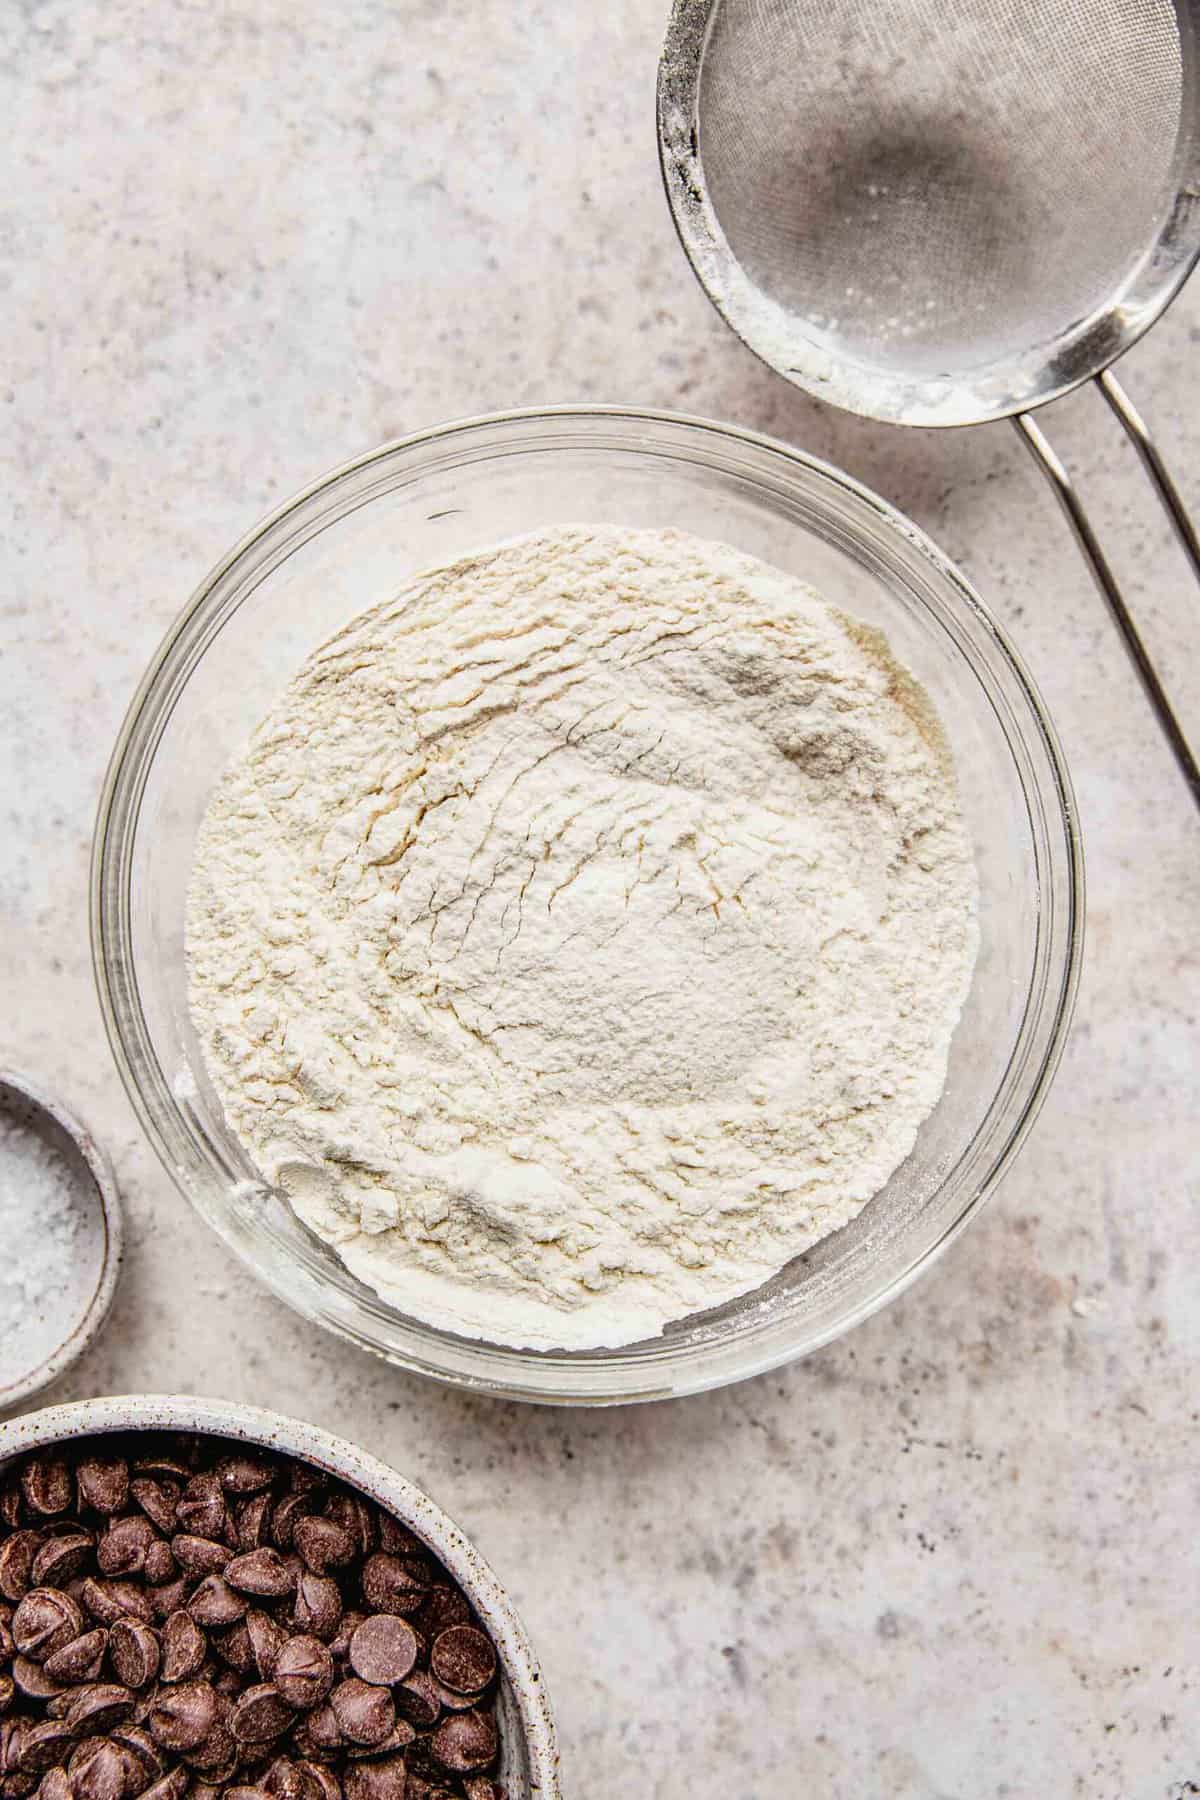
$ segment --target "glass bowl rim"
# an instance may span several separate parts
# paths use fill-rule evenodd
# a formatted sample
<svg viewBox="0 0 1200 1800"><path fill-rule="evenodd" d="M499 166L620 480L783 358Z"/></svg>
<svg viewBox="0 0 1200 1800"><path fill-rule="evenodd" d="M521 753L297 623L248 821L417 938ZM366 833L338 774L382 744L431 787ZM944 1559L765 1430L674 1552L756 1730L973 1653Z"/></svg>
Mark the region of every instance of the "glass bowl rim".
<svg viewBox="0 0 1200 1800"><path fill-rule="evenodd" d="M260 518L202 578L160 642L127 706L107 768L98 805L90 872L89 916L94 976L107 1035L122 1081L140 1124L175 1186L254 1276L301 1315L407 1370L475 1391L554 1404L613 1404L694 1393L767 1372L833 1341L896 1298L943 1253L989 1198L1031 1129L1062 1057L1078 987L1082 956L1085 887L1082 842L1073 787L1055 727L1021 658L969 580L921 527L864 484L832 464L764 433L673 410L583 403L502 410L450 420L388 441L330 469ZM680 434L680 442L654 451L680 461L685 436L709 441L712 462L721 467L721 445L767 454L800 480L817 480L866 509L877 528L919 556L983 636L1027 711L1016 732L1023 751L1032 737L1045 759L1046 774L1016 769L1026 801L1036 794L1046 828L1037 863L1048 859L1062 888L1056 950L1044 955L1040 988L1033 982L1004 1076L1016 1066L1021 1076L1014 1117L1004 1124L971 1193L934 1239L911 1255L905 1267L858 1299L841 1317L793 1341L745 1346L735 1368L688 1367L703 1347L662 1345L671 1375L660 1386L583 1384L577 1389L530 1380L530 1371L548 1366L617 1371L628 1347L590 1353L533 1353L510 1346L476 1343L417 1321L412 1327L439 1344L457 1344L470 1360L503 1364L504 1372L467 1373L389 1344L385 1347L306 1305L296 1287L278 1280L188 1186L129 1045L121 995L132 992L143 1045L150 1046L138 992L130 925L130 863L148 773L182 685L167 681L178 658L189 651L220 584L314 502L397 457L510 428L518 434L538 425L579 428L581 446L590 425ZM166 1111L185 1142L197 1142L156 1054L149 1055ZM651 447L632 435L627 443L591 447L634 451ZM1038 940L1047 896L1038 883ZM533 450L539 440L523 437L508 448ZM506 449L500 441L486 445L485 462ZM326 522L318 514L308 537L317 536ZM1003 1080L984 1120L994 1112Z"/></svg>

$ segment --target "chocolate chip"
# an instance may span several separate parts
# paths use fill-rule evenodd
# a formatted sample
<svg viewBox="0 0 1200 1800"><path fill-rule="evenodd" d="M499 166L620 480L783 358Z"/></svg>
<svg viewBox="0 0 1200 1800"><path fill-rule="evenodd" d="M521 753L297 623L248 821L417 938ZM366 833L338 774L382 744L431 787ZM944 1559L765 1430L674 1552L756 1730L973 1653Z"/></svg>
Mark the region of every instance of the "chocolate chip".
<svg viewBox="0 0 1200 1800"><path fill-rule="evenodd" d="M359 1611L352 1610L343 1612L336 1632L329 1642L331 1652L337 1662L348 1661L350 1644L354 1633L369 1615Z"/></svg>
<svg viewBox="0 0 1200 1800"><path fill-rule="evenodd" d="M64 1685L46 1672L44 1666L27 1657L19 1656L13 1661L11 1672L16 1691L26 1698L34 1700L51 1700L64 1693Z"/></svg>
<svg viewBox="0 0 1200 1800"><path fill-rule="evenodd" d="M276 1687L267 1681L246 1689L234 1709L231 1728L239 1742L249 1744L271 1742L283 1734L292 1725L295 1715L293 1709L286 1704Z"/></svg>
<svg viewBox="0 0 1200 1800"><path fill-rule="evenodd" d="M164 1760L145 1727L134 1724L123 1724L113 1728L110 1733L112 1741L129 1752L139 1764L146 1781L156 1780L163 1774L165 1767Z"/></svg>
<svg viewBox="0 0 1200 1800"><path fill-rule="evenodd" d="M153 1619L164 1620L175 1612L183 1609L190 1594L191 1584L187 1577L181 1576L176 1579L151 1590L148 1597Z"/></svg>
<svg viewBox="0 0 1200 1800"><path fill-rule="evenodd" d="M464 1779L463 1789L466 1800L501 1800L500 1792L490 1778L474 1776Z"/></svg>
<svg viewBox="0 0 1200 1800"><path fill-rule="evenodd" d="M334 1521L351 1536L355 1556L361 1558L369 1556L378 1545L378 1532L375 1508L361 1496L345 1489L339 1489L330 1495L324 1508L325 1516Z"/></svg>
<svg viewBox="0 0 1200 1800"><path fill-rule="evenodd" d="M95 1628L75 1637L50 1655L44 1665L45 1673L57 1682L72 1684L94 1680L99 1675L108 1641L108 1633L102 1628Z"/></svg>
<svg viewBox="0 0 1200 1800"><path fill-rule="evenodd" d="M319 1496L306 1491L288 1493L274 1505L270 1515L269 1536L280 1549L286 1550L292 1547L295 1526L301 1518L312 1515L319 1502Z"/></svg>
<svg viewBox="0 0 1200 1800"><path fill-rule="evenodd" d="M342 1732L332 1708L327 1702L306 1714L300 1721L293 1734L298 1747L303 1749L306 1755L326 1754L337 1750L344 1742Z"/></svg>
<svg viewBox="0 0 1200 1800"><path fill-rule="evenodd" d="M362 1589L365 1600L372 1611L407 1616L417 1612L427 1591L427 1584L417 1564L403 1561L392 1553L376 1552L363 1566Z"/></svg>
<svg viewBox="0 0 1200 1800"><path fill-rule="evenodd" d="M158 1537L147 1549L143 1569L144 1578L153 1585L161 1585L170 1581L177 1575L177 1565L168 1543Z"/></svg>
<svg viewBox="0 0 1200 1800"><path fill-rule="evenodd" d="M294 1573L277 1551L267 1545L234 1557L225 1568L226 1578L233 1587L244 1593L267 1598L280 1598L290 1593L296 1584Z"/></svg>
<svg viewBox="0 0 1200 1800"><path fill-rule="evenodd" d="M64 1761L74 1745L74 1734L68 1723L57 1721L45 1721L31 1727L24 1735L21 1743L20 1766L23 1771L41 1774Z"/></svg>
<svg viewBox="0 0 1200 1800"><path fill-rule="evenodd" d="M11 1675L7 1673L0 1673L0 1715L4 1714L12 1704L15 1694L15 1684Z"/></svg>
<svg viewBox="0 0 1200 1800"><path fill-rule="evenodd" d="M177 1528L178 1506L181 1490L178 1483L146 1475L134 1477L130 1485L133 1497L152 1524L165 1536L173 1535Z"/></svg>
<svg viewBox="0 0 1200 1800"><path fill-rule="evenodd" d="M498 1742L495 1724L490 1715L476 1710L472 1710L446 1718L438 1727L431 1738L431 1748L434 1756L443 1767L454 1772L473 1772L485 1769L494 1761L498 1751Z"/></svg>
<svg viewBox="0 0 1200 1800"><path fill-rule="evenodd" d="M367 1618L357 1627L349 1641L349 1662L355 1673L365 1681L380 1685L391 1685L403 1680L413 1668L417 1659L417 1641L414 1631L403 1619L391 1614L381 1613Z"/></svg>
<svg viewBox="0 0 1200 1800"><path fill-rule="evenodd" d="M405 1800L407 1781L406 1758L402 1755L366 1760L352 1763L346 1771L343 1784L346 1800Z"/></svg>
<svg viewBox="0 0 1200 1800"><path fill-rule="evenodd" d="M182 1800L188 1789L189 1781L187 1770L178 1766L168 1772L142 1792L141 1800Z"/></svg>
<svg viewBox="0 0 1200 1800"><path fill-rule="evenodd" d="M227 1515L224 1495L216 1475L212 1473L200 1473L193 1476L184 1488L177 1507L178 1529L182 1532L208 1539L217 1540L222 1538Z"/></svg>
<svg viewBox="0 0 1200 1800"><path fill-rule="evenodd" d="M343 1567L352 1560L354 1553L354 1540L349 1533L333 1519L317 1516L298 1518L294 1528L293 1539L295 1548L309 1570L318 1575L326 1574L332 1569Z"/></svg>
<svg viewBox="0 0 1200 1800"><path fill-rule="evenodd" d="M311 1785L307 1791L307 1795L311 1795L311 1800L342 1800L342 1791L341 1784L328 1768L310 1761L301 1761L299 1769Z"/></svg>
<svg viewBox="0 0 1200 1800"><path fill-rule="evenodd" d="M147 1553L157 1536L152 1523L143 1514L131 1514L112 1521L96 1546L97 1567L102 1575L116 1577L142 1573Z"/></svg>
<svg viewBox="0 0 1200 1800"><path fill-rule="evenodd" d="M298 1579L292 1616L295 1623L301 1630L310 1632L324 1641L328 1641L336 1634L342 1615L342 1599L337 1583L332 1577L315 1575L305 1570Z"/></svg>
<svg viewBox="0 0 1200 1800"><path fill-rule="evenodd" d="M197 1577L225 1570L232 1557L231 1548L220 1542L188 1533L178 1533L171 1539L171 1548L178 1564L185 1573Z"/></svg>
<svg viewBox="0 0 1200 1800"><path fill-rule="evenodd" d="M247 1452L225 1456L218 1462L217 1471L222 1487L228 1492L240 1496L256 1493L270 1486L279 1467L273 1460Z"/></svg>
<svg viewBox="0 0 1200 1800"><path fill-rule="evenodd" d="M134 1459L133 1468L136 1474L147 1474L161 1480L173 1481L182 1486L190 1476L191 1470L188 1461L167 1447L145 1450Z"/></svg>
<svg viewBox="0 0 1200 1800"><path fill-rule="evenodd" d="M0 1773L6 1774L18 1770L20 1762L22 1741L29 1728L29 1721L23 1718L12 1718L0 1721Z"/></svg>
<svg viewBox="0 0 1200 1800"><path fill-rule="evenodd" d="M296 1765L302 1784L302 1800L342 1800L341 1782L327 1764L314 1760L302 1758Z"/></svg>
<svg viewBox="0 0 1200 1800"><path fill-rule="evenodd" d="M244 1617L246 1610L246 1600L233 1589L226 1577L215 1574L202 1579L192 1593L187 1609L198 1624L206 1628L219 1628L233 1624Z"/></svg>
<svg viewBox="0 0 1200 1800"><path fill-rule="evenodd" d="M108 1683L92 1683L78 1689L72 1702L67 1717L77 1734L81 1736L91 1733L105 1733L115 1725L129 1719L134 1710L135 1702L134 1696L126 1687Z"/></svg>
<svg viewBox="0 0 1200 1800"><path fill-rule="evenodd" d="M341 1800L341 1784L329 1769L313 1761L303 1760L297 1765L297 1773L300 1783L300 1800Z"/></svg>
<svg viewBox="0 0 1200 1800"><path fill-rule="evenodd" d="M125 1800L128 1777L128 1763L119 1747L101 1738L84 1748L84 1754L71 1766L71 1780L75 1800Z"/></svg>
<svg viewBox="0 0 1200 1800"><path fill-rule="evenodd" d="M229 1692L239 1691L243 1684L236 1679L238 1675L254 1678L258 1672L252 1643L244 1620L239 1620L228 1628L215 1633L211 1639L212 1647L227 1666L223 1678L234 1682Z"/></svg>
<svg viewBox="0 0 1200 1800"><path fill-rule="evenodd" d="M37 1454L27 1462L21 1474L22 1494L29 1511L42 1517L50 1517L67 1511L71 1504L75 1489L71 1471L65 1459L56 1453Z"/></svg>
<svg viewBox="0 0 1200 1800"><path fill-rule="evenodd" d="M170 1614L163 1623L161 1635L162 1652L160 1678L164 1683L173 1684L193 1677L203 1665L207 1651L206 1639L188 1613L182 1609Z"/></svg>
<svg viewBox="0 0 1200 1800"><path fill-rule="evenodd" d="M384 1738L370 1745L346 1745L346 1755L352 1758L377 1757L404 1750L415 1741L416 1734L414 1728L407 1720L396 1718L391 1729Z"/></svg>
<svg viewBox="0 0 1200 1800"><path fill-rule="evenodd" d="M71 1752L65 1766L68 1777L72 1779L81 1769L89 1757L101 1743L106 1742L105 1738L95 1735L89 1735L81 1739Z"/></svg>
<svg viewBox="0 0 1200 1800"><path fill-rule="evenodd" d="M286 1757L277 1757L272 1761L262 1778L261 1784L263 1791L278 1800L303 1800L307 1792L307 1785L296 1764Z"/></svg>
<svg viewBox="0 0 1200 1800"><path fill-rule="evenodd" d="M15 1531L0 1544L0 1591L6 1599L15 1603L25 1595L34 1583L32 1568L41 1543L37 1534L29 1528Z"/></svg>
<svg viewBox="0 0 1200 1800"><path fill-rule="evenodd" d="M131 1689L143 1688L158 1675L161 1658L160 1639L154 1629L140 1620L124 1618L114 1623L109 1633L109 1652L112 1669L119 1682Z"/></svg>
<svg viewBox="0 0 1200 1800"><path fill-rule="evenodd" d="M268 1491L251 1496L238 1504L234 1515L238 1548L243 1551L249 1551L269 1543L271 1538L272 1497Z"/></svg>
<svg viewBox="0 0 1200 1800"><path fill-rule="evenodd" d="M64 1586L81 1572L93 1551L94 1541L92 1534L80 1528L67 1528L61 1527L43 1541L34 1558L31 1571L34 1583L40 1586Z"/></svg>
<svg viewBox="0 0 1200 1800"><path fill-rule="evenodd" d="M419 1736L406 1752L406 1762L410 1779L416 1792L427 1795L431 1790L441 1797L449 1781L453 1779L434 1758L431 1747L432 1734Z"/></svg>
<svg viewBox="0 0 1200 1800"><path fill-rule="evenodd" d="M299 1634L288 1639L279 1651L275 1661L272 1678L287 1704L300 1711L307 1711L325 1699L332 1687L334 1674L333 1659L327 1646L313 1635Z"/></svg>
<svg viewBox="0 0 1200 1800"><path fill-rule="evenodd" d="M497 1665L496 1653L490 1640L481 1630L469 1625L457 1625L444 1631L434 1640L430 1661L433 1675L447 1687L458 1693L474 1695L483 1691L495 1676Z"/></svg>
<svg viewBox="0 0 1200 1800"><path fill-rule="evenodd" d="M233 1784L224 1790L224 1800L262 1800L266 1790L256 1786Z"/></svg>
<svg viewBox="0 0 1200 1800"><path fill-rule="evenodd" d="M81 1582L80 1597L84 1608L99 1624L110 1625L123 1616L138 1618L149 1624L153 1615L151 1602L144 1588L129 1581L87 1577Z"/></svg>
<svg viewBox="0 0 1200 1800"><path fill-rule="evenodd" d="M417 1670L395 1688L394 1697L398 1712L416 1726L426 1728L433 1726L441 1716L442 1706L438 1685L426 1671Z"/></svg>
<svg viewBox="0 0 1200 1800"><path fill-rule="evenodd" d="M377 1510L376 1519L380 1549L406 1558L424 1556L425 1546L420 1538L391 1514Z"/></svg>
<svg viewBox="0 0 1200 1800"><path fill-rule="evenodd" d="M390 1693L386 1688L370 1684L355 1676L342 1680L330 1693L330 1703L344 1737L354 1745L379 1745L395 1725L395 1706Z"/></svg>
<svg viewBox="0 0 1200 1800"><path fill-rule="evenodd" d="M247 1614L245 1623L256 1667L261 1679L268 1680L272 1675L279 1652L288 1637L283 1627L262 1610L254 1609Z"/></svg>
<svg viewBox="0 0 1200 1800"><path fill-rule="evenodd" d="M227 1723L230 1711L229 1701L218 1695L218 1700L224 1709L210 1731L198 1746L183 1753L184 1759L191 1768L202 1774L214 1785L222 1785L230 1780L237 1770L239 1759L238 1746Z"/></svg>
<svg viewBox="0 0 1200 1800"><path fill-rule="evenodd" d="M428 1590L415 1616L416 1625L432 1639L448 1628L471 1622L471 1610L460 1590L442 1583L434 1583Z"/></svg>
<svg viewBox="0 0 1200 1800"><path fill-rule="evenodd" d="M74 1800L74 1792L69 1778L62 1767L56 1767L47 1771L37 1790L38 1800Z"/></svg>
<svg viewBox="0 0 1200 1800"><path fill-rule="evenodd" d="M469 1710L475 1705L478 1696L464 1695L446 1686L431 1675L430 1679L440 1704L445 1711L458 1712Z"/></svg>
<svg viewBox="0 0 1200 1800"><path fill-rule="evenodd" d="M48 1656L80 1634L83 1627L83 1616L77 1603L64 1591L47 1587L37 1587L29 1590L16 1607L11 1624L11 1631L15 1648L20 1654L37 1662L44 1662Z"/></svg>
<svg viewBox="0 0 1200 1800"><path fill-rule="evenodd" d="M210 1683L194 1679L161 1689L146 1721L154 1740L164 1749L175 1752L188 1752L196 1749L211 1733L218 1719L218 1698Z"/></svg>
<svg viewBox="0 0 1200 1800"><path fill-rule="evenodd" d="M436 1780L431 1781L409 1768L408 1785L406 1789L406 1800L457 1800L456 1795L444 1785L451 1777L440 1771Z"/></svg>
<svg viewBox="0 0 1200 1800"><path fill-rule="evenodd" d="M148 1784L149 1778L141 1761L129 1748L110 1736L109 1741L121 1759L124 1769L124 1791L127 1797L137 1796Z"/></svg>

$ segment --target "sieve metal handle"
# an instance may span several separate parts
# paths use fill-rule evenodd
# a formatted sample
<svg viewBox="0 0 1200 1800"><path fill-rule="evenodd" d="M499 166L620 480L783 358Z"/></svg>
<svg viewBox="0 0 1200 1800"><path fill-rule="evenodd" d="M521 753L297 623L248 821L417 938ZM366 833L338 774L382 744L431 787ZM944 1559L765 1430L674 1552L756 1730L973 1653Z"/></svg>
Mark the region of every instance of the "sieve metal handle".
<svg viewBox="0 0 1200 1800"><path fill-rule="evenodd" d="M1178 720L1067 469L1032 416L1027 413L1015 415L1015 425L1056 494L1106 602L1196 805L1200 808L1200 767ZM1130 437L1174 525L1195 572L1200 578L1200 542L1177 489L1145 424L1112 373L1107 369L1094 379Z"/></svg>

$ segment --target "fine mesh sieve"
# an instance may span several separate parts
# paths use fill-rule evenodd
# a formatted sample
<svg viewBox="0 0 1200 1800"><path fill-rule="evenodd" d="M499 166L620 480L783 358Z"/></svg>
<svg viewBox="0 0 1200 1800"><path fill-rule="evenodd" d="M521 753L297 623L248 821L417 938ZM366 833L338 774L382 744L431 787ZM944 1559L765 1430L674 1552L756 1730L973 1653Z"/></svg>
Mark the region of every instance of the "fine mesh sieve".
<svg viewBox="0 0 1200 1800"><path fill-rule="evenodd" d="M769 365L812 394L875 419L907 425L968 425L1011 415L1061 500L1198 804L1200 773L1069 477L1029 411L1094 376L1140 453L1199 576L1200 543L1146 428L1108 366L1153 323L1188 276L1200 250L1200 109L1195 36L1200 0L737 0L676 0L659 69L658 124L664 179L679 234L698 277L729 324Z"/></svg>

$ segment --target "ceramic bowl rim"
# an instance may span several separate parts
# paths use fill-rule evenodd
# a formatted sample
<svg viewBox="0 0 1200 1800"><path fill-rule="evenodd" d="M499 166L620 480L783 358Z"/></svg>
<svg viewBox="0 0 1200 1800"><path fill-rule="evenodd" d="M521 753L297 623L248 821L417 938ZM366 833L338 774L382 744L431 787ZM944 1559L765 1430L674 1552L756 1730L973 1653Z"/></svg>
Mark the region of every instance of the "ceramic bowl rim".
<svg viewBox="0 0 1200 1800"><path fill-rule="evenodd" d="M495 1574L462 1529L424 1491L379 1458L325 1429L264 1408L207 1398L174 1394L133 1394L62 1403L0 1423L0 1462L45 1446L113 1432L179 1430L237 1439L311 1462L365 1492L424 1539L467 1594L495 1642L516 1704L530 1764L530 1800L561 1800L555 1727L539 1666L517 1611Z"/></svg>
<svg viewBox="0 0 1200 1800"><path fill-rule="evenodd" d="M76 1116L26 1075L7 1067L0 1067L0 1105L7 1090L58 1125L72 1142L92 1180L99 1204L104 1242L96 1285L85 1307L61 1342L43 1361L16 1382L0 1389L0 1413L5 1413L43 1392L78 1361L99 1334L111 1309L124 1256L124 1220L120 1194L110 1161L91 1132Z"/></svg>

